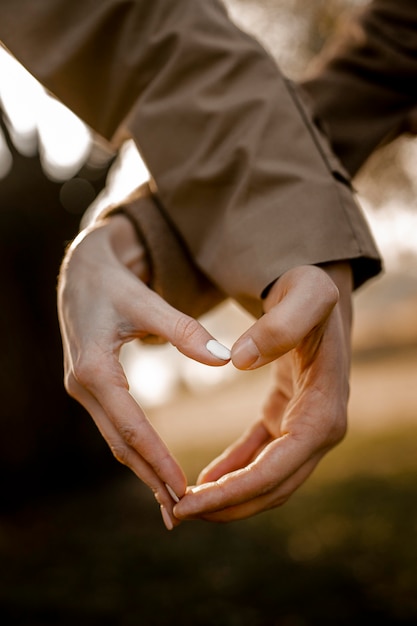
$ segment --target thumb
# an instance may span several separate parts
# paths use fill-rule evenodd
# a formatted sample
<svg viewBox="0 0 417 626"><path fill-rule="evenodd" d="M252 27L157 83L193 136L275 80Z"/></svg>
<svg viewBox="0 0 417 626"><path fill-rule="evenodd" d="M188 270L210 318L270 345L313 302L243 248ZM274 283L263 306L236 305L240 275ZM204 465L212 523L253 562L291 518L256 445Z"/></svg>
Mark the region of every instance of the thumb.
<svg viewBox="0 0 417 626"><path fill-rule="evenodd" d="M303 266L288 271L278 280L273 285L264 303L265 314L257 321L234 344L231 351L233 364L239 369L255 369L273 361L297 346L314 328L322 325L327 319L338 300L338 290L331 278L320 268L313 266Z"/></svg>
<svg viewBox="0 0 417 626"><path fill-rule="evenodd" d="M139 335L141 330L163 338L170 343L186 356L207 365L215 366L224 365L230 361L231 354L229 349L218 341L194 318L181 312L170 305L164 299L144 285L140 287L146 291L146 297L141 299L143 305L146 301L146 306L136 307L132 322Z"/></svg>

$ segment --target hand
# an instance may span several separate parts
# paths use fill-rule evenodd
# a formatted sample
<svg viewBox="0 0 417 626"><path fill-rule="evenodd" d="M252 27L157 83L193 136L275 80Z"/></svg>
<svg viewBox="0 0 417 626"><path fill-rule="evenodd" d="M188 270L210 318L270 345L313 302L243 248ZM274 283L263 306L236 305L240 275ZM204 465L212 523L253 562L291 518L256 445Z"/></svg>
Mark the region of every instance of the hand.
<svg viewBox="0 0 417 626"><path fill-rule="evenodd" d="M67 391L87 409L117 459L128 467L152 489L159 504L167 528L179 523L172 515L174 500L169 490L181 498L186 490L186 479L181 469L128 390L128 383L119 360L120 349L124 343L149 334L160 336L171 343L187 356L209 365L223 365L229 360L226 354L220 359L208 351L206 343L213 338L198 322L171 307L145 284L149 274L146 255L129 220L124 215L115 215L81 232L70 247L64 258L58 284L58 309L64 352L65 382Z"/></svg>
<svg viewBox="0 0 417 626"><path fill-rule="evenodd" d="M324 455L343 438L346 428L349 384L351 308L351 274L349 265L341 263L322 268L309 266L292 269L282 276L272 287L265 301L265 315L252 326L232 347L232 361L239 369L255 369L273 361L275 369L275 386L263 410L263 417L201 473L196 486L188 488L187 493L174 508L174 515L180 519L200 518L217 522L226 522L248 517L268 509L282 505L307 478Z"/></svg>

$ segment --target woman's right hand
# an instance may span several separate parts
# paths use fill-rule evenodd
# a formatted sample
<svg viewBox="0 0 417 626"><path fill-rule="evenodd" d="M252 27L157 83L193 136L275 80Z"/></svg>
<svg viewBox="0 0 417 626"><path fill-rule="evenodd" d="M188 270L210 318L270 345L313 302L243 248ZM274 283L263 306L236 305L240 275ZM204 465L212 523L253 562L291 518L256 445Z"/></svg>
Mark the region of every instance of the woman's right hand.
<svg viewBox="0 0 417 626"><path fill-rule="evenodd" d="M229 359L228 351L223 347L222 359L213 355L205 345L214 338L194 319L173 308L147 286L149 270L146 254L128 218L118 213L83 230L68 249L63 261L58 282L58 311L64 351L65 386L69 394L81 403L91 415L117 460L126 465L151 488L160 505L164 522L169 530L178 523L172 512L175 501L172 492L180 499L186 491L186 476L148 420L144 412L129 392L128 382L119 359L120 349L126 343L149 334L160 336L188 357L212 366L225 365ZM222 346L216 342L213 347L221 350Z"/></svg>

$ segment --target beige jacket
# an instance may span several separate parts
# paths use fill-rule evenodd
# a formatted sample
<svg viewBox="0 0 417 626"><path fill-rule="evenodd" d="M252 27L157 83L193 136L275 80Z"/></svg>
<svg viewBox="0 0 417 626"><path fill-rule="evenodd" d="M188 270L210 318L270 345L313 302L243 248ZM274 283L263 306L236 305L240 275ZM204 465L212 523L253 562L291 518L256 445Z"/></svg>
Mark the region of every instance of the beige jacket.
<svg viewBox="0 0 417 626"><path fill-rule="evenodd" d="M159 291L170 300L169 287L179 301L196 303L187 287L187 271L193 273L203 295L210 284L217 301L227 294L258 316L262 296L270 283L292 266L351 259L357 287L380 270L380 258L366 223L352 193L348 174L333 154L327 142L313 122L311 114L295 86L285 79L263 47L232 24L219 0L132 0L2 0L0 7L0 39L40 81L97 132L117 146L128 134L133 137L152 176L153 199L134 199L127 209L140 220L143 205L149 219L139 227L153 258L155 275L161 277ZM184 275L174 275L165 255L168 248L183 257L182 267L193 262Z"/></svg>
<svg viewBox="0 0 417 626"><path fill-rule="evenodd" d="M402 133L411 132L416 134L417 91L417 0L374 0L362 9L352 14L352 19L345 21L315 60L303 85L304 90L308 93L316 121L323 124L332 143L333 148L351 175L355 175L372 152L379 146L392 140Z"/></svg>

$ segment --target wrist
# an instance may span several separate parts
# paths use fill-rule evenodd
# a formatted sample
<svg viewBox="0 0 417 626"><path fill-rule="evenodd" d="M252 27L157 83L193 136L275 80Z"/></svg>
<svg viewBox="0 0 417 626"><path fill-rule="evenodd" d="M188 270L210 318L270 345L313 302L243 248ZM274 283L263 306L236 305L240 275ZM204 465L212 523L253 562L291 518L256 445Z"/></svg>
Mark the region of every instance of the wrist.
<svg viewBox="0 0 417 626"><path fill-rule="evenodd" d="M339 292L339 296L337 306L337 310L339 311L344 328L345 335L348 341L349 340L353 321L352 316L353 315L352 308L353 274L351 266L348 261L327 263L319 266L329 277L335 284Z"/></svg>
<svg viewBox="0 0 417 626"><path fill-rule="evenodd" d="M322 264L318 266L328 275L336 286L339 292L339 301L342 305L350 303L353 290L353 274L351 264L347 261L342 261L338 262L334 262Z"/></svg>
<svg viewBox="0 0 417 626"><path fill-rule="evenodd" d="M138 278L149 285L150 279L150 264L148 255L145 246L139 237L137 230L132 223L130 217L121 212L108 216L103 220L102 225L107 235L109 244L118 261L122 264L138 277Z"/></svg>

